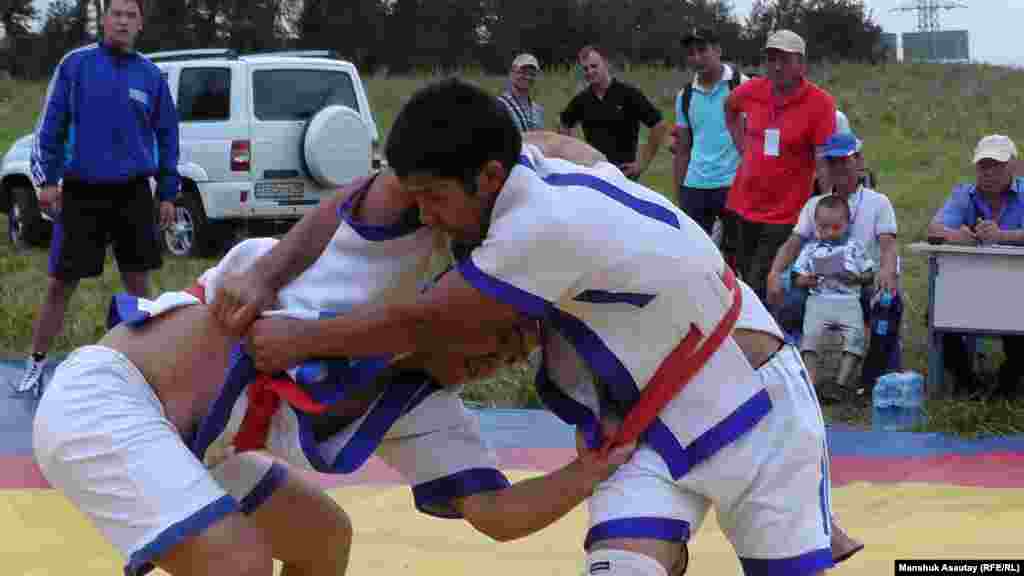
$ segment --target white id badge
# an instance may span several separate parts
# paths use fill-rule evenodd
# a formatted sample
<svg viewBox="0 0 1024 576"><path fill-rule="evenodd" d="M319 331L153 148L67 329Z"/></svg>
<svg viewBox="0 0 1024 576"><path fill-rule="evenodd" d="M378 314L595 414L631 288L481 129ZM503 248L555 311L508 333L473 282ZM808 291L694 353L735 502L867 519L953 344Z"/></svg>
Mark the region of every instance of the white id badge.
<svg viewBox="0 0 1024 576"><path fill-rule="evenodd" d="M767 156L779 156L780 140L780 130L776 128L765 130L764 153Z"/></svg>

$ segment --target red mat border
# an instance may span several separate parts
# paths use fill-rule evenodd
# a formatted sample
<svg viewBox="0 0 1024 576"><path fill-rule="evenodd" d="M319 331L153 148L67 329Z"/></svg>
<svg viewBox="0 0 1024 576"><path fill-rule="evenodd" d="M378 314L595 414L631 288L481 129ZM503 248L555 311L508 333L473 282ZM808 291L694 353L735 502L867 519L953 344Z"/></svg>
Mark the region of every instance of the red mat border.
<svg viewBox="0 0 1024 576"><path fill-rule="evenodd" d="M855 482L864 482L885 484L908 482L992 488L1024 488L1024 453L991 453L971 456L951 455L914 458L888 458L845 456L833 457L831 465L833 486L840 486ZM558 448L531 448L527 449L498 449L498 455L504 469L550 471L565 465L575 457L574 449ZM401 476L378 459L372 458L363 468L351 475L326 475L308 472L307 476L325 488L348 485L392 485L405 483ZM0 490L35 489L46 489L50 487L32 458L23 456L0 457Z"/></svg>

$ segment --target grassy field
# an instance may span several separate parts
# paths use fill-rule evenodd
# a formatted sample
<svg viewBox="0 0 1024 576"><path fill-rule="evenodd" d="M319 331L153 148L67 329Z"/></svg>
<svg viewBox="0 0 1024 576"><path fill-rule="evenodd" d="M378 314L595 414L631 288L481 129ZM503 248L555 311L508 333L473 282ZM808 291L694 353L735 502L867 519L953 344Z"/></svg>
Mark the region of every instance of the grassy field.
<svg viewBox="0 0 1024 576"><path fill-rule="evenodd" d="M878 67L854 64L840 64L812 69L811 78L834 94L841 109L850 117L853 128L865 142L864 153L869 167L879 176L879 189L891 198L896 210L902 245L925 239L927 223L956 183L974 177L969 155L980 136L994 132L1007 134L1024 145L1024 72L999 67L968 65L891 64ZM31 324L45 288L45 251L15 254L7 244L0 245L0 350L21 353L29 346ZM1024 402L985 404L938 403L930 406L930 429L970 433L1024 433ZM926 373L927 264L923 257L901 250L902 277L905 296L904 335L906 368ZM84 282L71 307L73 312L55 348L64 352L99 337L110 292L120 286L112 264L101 279ZM32 129L45 85L10 82L0 86L0 150L5 150L16 137ZM386 135L394 117L406 97L430 78L425 75L401 78L367 77L370 100L382 135ZM620 77L638 85L668 117L673 117L674 95L689 76L684 70L654 67L634 67L619 73ZM469 387L468 397L481 402L505 405L533 404L537 401L519 366L485 383ZM538 81L538 99L544 106L547 127L555 128L559 111L581 86L571 70L547 70ZM188 284L212 261L168 259L164 268L153 277L156 290L176 289ZM663 148L642 181L670 197L671 157ZM870 416L863 407L833 410L831 418L862 425ZM463 75L496 92L503 88L505 79L468 71Z"/></svg>

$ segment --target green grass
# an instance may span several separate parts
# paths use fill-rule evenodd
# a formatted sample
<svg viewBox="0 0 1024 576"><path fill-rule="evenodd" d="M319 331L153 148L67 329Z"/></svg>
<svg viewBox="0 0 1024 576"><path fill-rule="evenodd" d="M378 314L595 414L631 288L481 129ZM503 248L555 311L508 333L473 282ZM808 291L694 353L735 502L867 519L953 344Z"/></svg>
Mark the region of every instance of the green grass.
<svg viewBox="0 0 1024 576"><path fill-rule="evenodd" d="M901 246L926 238L926 225L956 183L973 178L969 155L978 139L989 132L1005 133L1024 144L1024 72L1001 67L970 65L892 64L874 67L855 63L813 68L810 78L830 91L864 142L867 165L880 177L880 190L892 199L899 221ZM42 299L45 282L46 253L13 254L7 244L0 244L0 350L23 351L28 347L34 313ZM942 402L929 404L929 429L965 434L1024 431L1024 404ZM905 361L907 368L926 373L927 266L925 258L901 249L902 279L905 297L904 327ZM111 263L101 280L85 281L76 296L65 332L55 346L61 352L94 340L101 332L108 294L120 284ZM32 129L45 85L13 82L0 86L0 149L5 150L16 137ZM368 76L366 83L380 133L385 137L399 108L413 91L435 77L424 74L414 77ZM492 405L536 405L536 397L522 367L514 367L487 381L467 386L466 398ZM684 70L639 65L619 73L620 77L638 85L669 118L673 117L674 96L689 76ZM537 82L537 98L544 107L546 127L555 129L559 111L582 86L570 69L548 69ZM169 258L164 268L153 277L156 290L175 289L187 285L212 261L185 261ZM671 157L663 148L642 180L645 184L671 197ZM848 406L826 410L828 417L859 426L871 421L867 408ZM462 75L496 92L502 89L506 79L470 70Z"/></svg>
<svg viewBox="0 0 1024 576"><path fill-rule="evenodd" d="M14 140L32 130L38 113L41 107L41 101L46 89L46 85L41 83L29 83L14 81L0 82L0 150L0 154L5 153Z"/></svg>

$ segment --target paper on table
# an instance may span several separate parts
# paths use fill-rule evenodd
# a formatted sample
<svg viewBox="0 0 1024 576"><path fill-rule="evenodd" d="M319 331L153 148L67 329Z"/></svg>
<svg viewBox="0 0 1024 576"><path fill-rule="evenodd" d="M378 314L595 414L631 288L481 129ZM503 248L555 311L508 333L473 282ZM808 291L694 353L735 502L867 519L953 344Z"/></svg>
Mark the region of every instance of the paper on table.
<svg viewBox="0 0 1024 576"><path fill-rule="evenodd" d="M813 273L820 276L838 276L846 273L845 262L845 254L840 250L824 256L815 256L813 260Z"/></svg>

